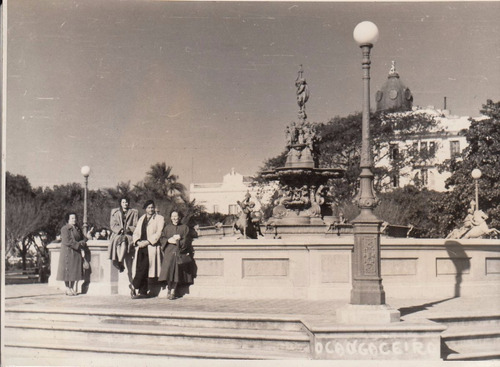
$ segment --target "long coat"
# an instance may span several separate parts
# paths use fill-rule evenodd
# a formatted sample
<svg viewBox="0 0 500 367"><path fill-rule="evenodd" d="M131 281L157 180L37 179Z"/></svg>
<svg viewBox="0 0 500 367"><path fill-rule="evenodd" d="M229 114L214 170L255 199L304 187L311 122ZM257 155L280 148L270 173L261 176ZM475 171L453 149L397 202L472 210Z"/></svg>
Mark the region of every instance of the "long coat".
<svg viewBox="0 0 500 367"><path fill-rule="evenodd" d="M194 261L188 264L182 265L177 264L176 259L177 253L181 254L185 254L189 253L191 257L193 257L194 251L192 245L192 239L190 235L190 230L188 226L184 224L174 225L170 223L165 226L160 242L163 252L163 259L159 279L159 281L166 282L169 286L173 283L181 285L186 285L193 284L193 279L196 277L194 269ZM180 235L180 239L175 243L177 244L168 243L168 239L176 234Z"/></svg>
<svg viewBox="0 0 500 367"><path fill-rule="evenodd" d="M164 225L164 217L158 214L154 214L147 223L146 233L147 231L147 240L151 243L148 247L149 267L148 277L151 278L158 277L161 265L161 260L160 239ZM140 239L142 224L147 215L145 214L139 219L133 234L133 242L135 246ZM132 269L133 269L133 277L135 277L137 262L137 256L135 256ZM140 247L136 246L135 255L136 255Z"/></svg>
<svg viewBox="0 0 500 367"><path fill-rule="evenodd" d="M84 279L83 274L81 248L86 246L86 240L81 231L78 227L67 224L61 228L61 243L59 263L57 275L56 279L63 281L76 281Z"/></svg>
<svg viewBox="0 0 500 367"><path fill-rule="evenodd" d="M111 210L110 223L110 228L112 232L108 249L108 258L119 262L123 261L123 256L127 253L127 249L118 249L119 244L122 242L122 236L118 234L122 231L122 234L127 237L129 245L133 243L132 235L137 225L138 217L138 211L135 209L129 209L125 216L125 222L123 218L123 213L119 207Z"/></svg>

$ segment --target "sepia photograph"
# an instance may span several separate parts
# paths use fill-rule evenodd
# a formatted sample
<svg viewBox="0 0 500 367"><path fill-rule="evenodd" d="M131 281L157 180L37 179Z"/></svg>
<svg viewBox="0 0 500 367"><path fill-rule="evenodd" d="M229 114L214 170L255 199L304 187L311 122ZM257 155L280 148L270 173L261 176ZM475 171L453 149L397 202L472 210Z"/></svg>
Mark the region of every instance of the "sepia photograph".
<svg viewBox="0 0 500 367"><path fill-rule="evenodd" d="M148 0L15 0L1 2L2 42L2 188L1 366L163 366L172 362L184 366L418 366L451 365L489 366L500 365L500 21L500 1L182 1Z"/></svg>

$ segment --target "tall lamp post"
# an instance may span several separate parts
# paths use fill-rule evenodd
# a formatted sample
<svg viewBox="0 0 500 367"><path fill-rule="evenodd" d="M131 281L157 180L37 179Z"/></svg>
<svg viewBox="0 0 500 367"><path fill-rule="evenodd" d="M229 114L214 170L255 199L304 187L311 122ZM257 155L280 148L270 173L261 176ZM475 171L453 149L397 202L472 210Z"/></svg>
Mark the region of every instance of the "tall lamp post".
<svg viewBox="0 0 500 367"><path fill-rule="evenodd" d="M88 229L87 216L87 203L88 183L88 178L91 172L91 170L89 166L83 166L81 169L81 173L84 177L85 186L84 187L84 207L83 226L84 236L88 235L87 234Z"/></svg>
<svg viewBox="0 0 500 367"><path fill-rule="evenodd" d="M479 198L478 191L479 193L478 186L478 182L482 174L481 170L477 169L473 169L475 170L472 170L471 175L475 182L475 198L476 206L475 210L479 210Z"/></svg>
<svg viewBox="0 0 500 367"><path fill-rule="evenodd" d="M352 259L352 278L351 305L385 305L385 293L383 289L380 271L380 227L382 222L375 216L374 209L378 203L378 199L374 196L373 183L374 176L372 171L373 163L370 142L370 53L374 43L378 40L379 33L377 27L373 22L365 21L360 23L354 28L353 37L362 50L363 88L362 133L361 161L360 166L361 170L360 177L360 189L356 200L361 212L359 216L353 220L354 236L354 251Z"/></svg>

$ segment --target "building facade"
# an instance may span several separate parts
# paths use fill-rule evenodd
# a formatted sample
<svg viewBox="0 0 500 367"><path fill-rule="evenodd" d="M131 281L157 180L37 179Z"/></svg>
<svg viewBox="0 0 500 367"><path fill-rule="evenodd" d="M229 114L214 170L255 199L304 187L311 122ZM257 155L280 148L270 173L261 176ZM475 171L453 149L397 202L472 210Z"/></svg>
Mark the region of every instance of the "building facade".
<svg viewBox="0 0 500 367"><path fill-rule="evenodd" d="M434 132L429 132L424 135L416 136L412 139L392 141L388 148L389 152L385 156L378 164L382 166L390 165L392 160L396 159L398 154L403 151L411 149L415 151L434 153L434 157L423 162L410 167L406 167L397 175L395 175L388 180L392 181L387 186L394 188L401 187L410 184L419 185L427 188L431 190L442 191L446 190L445 183L446 179L450 177L450 172L438 172L438 165L449 159L458 158L467 144L465 136L461 135L460 131L464 129L468 129L470 125L470 121L468 116L453 116L446 110L436 109L432 106L424 108L416 107L410 112L404 112L411 114L423 114L434 117L438 124L438 131Z"/></svg>
<svg viewBox="0 0 500 367"><path fill-rule="evenodd" d="M207 213L237 214L240 209L236 201L242 201L247 191L253 192L251 184L253 180L251 176L245 176L238 173L233 168L230 173L223 176L222 182L216 183L191 183L189 193L190 200L196 199L196 204L203 205Z"/></svg>
<svg viewBox="0 0 500 367"><path fill-rule="evenodd" d="M392 188L403 187L409 184L418 185L432 190L441 191L446 191L445 182L450 176L450 172L439 172L438 165L449 159L458 158L467 144L466 138L459 133L464 129L468 129L470 125L470 116L454 116L446 108L446 98L444 109L437 109L433 106L424 107L413 107L413 97L409 88L405 86L396 70L394 61L387 80L376 93L377 111L386 111L396 114L423 114L433 117L438 123L437 129L405 140L394 140L387 148L386 154L380 154L384 157L377 165L386 167L404 151L413 151L434 153L434 157L413 166L403 168L400 172L387 179L384 183L384 187ZM475 120L485 117L480 117Z"/></svg>

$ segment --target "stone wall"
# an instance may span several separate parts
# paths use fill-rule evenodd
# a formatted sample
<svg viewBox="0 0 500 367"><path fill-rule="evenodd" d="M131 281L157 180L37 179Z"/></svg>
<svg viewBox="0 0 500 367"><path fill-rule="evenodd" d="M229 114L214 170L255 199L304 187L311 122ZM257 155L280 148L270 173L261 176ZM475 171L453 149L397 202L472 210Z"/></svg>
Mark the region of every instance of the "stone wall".
<svg viewBox="0 0 500 367"><path fill-rule="evenodd" d="M353 241L352 236L298 236L294 238L246 240L232 237L216 238L200 238L194 241L198 276L190 290L191 296L223 298L328 299L349 300L351 287L351 256ZM500 291L500 241L479 239L460 240L395 238L382 237L381 272L387 298L444 298L496 292ZM99 294L129 294L127 273L118 273L107 258L107 241L89 241L92 252L92 283L88 293ZM59 244L50 244L52 264L49 285L62 286L62 282L56 282Z"/></svg>

